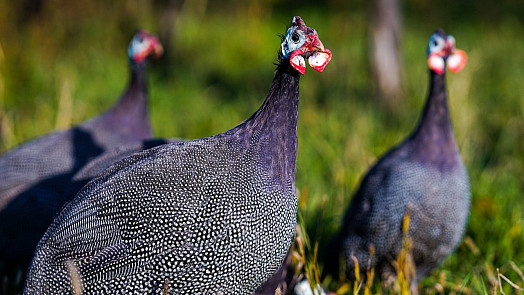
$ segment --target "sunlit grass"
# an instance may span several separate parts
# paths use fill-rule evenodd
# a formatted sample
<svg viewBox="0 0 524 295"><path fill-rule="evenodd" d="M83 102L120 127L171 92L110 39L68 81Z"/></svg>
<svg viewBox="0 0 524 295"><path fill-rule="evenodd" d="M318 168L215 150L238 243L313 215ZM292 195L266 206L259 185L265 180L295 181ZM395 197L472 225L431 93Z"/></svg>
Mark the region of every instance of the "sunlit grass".
<svg viewBox="0 0 524 295"><path fill-rule="evenodd" d="M165 59L149 64L150 114L155 134L160 137L198 138L227 130L250 116L262 102L270 86L280 40L278 36L295 13L301 15L308 25L316 28L325 46L333 51L333 60L322 75L309 68L301 80L297 174L297 187L301 194L299 207L313 256L318 242L318 253L337 229L346 207L366 170L378 157L406 137L415 125L425 100L428 84L425 50L427 38L438 25L457 38L457 47L468 51L469 63L461 73L447 75L449 100L456 138L471 179L472 206L465 238L455 251L420 287L429 294L500 294L498 270L512 282L522 287L524 283L517 270L524 270L524 180L524 54L524 29L521 23L510 17L494 25L479 20L471 23L418 23L414 17L406 16L402 47L404 98L393 111L388 111L375 95L368 54L367 14L361 10L310 11L306 7L293 12L273 10L256 1L230 6L231 12L224 18L224 8L217 13L205 8L207 1L185 1L172 24L171 43ZM4 152L34 137L81 122L109 108L123 91L128 79L127 44L135 29L142 26L154 33L166 31L158 22L164 15L145 2L120 2L92 5L82 1L79 9L44 0L41 17L17 22L6 16L17 14L16 7L0 0L0 152ZM338 278L329 283L344 294L353 294L353 282L338 283ZM361 285L359 292L378 293L381 287ZM505 294L516 294L517 290L501 278ZM308 266L314 272L322 269L323 261Z"/></svg>

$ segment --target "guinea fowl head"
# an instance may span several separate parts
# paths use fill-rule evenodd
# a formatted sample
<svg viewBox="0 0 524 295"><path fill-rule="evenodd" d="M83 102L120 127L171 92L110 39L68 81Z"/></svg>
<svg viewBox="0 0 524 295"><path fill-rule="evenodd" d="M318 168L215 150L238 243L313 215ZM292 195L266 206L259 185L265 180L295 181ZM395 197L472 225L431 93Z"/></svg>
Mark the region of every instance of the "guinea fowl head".
<svg viewBox="0 0 524 295"><path fill-rule="evenodd" d="M428 67L439 75L444 74L446 64L450 71L455 72L455 73L463 69L467 60L467 56L464 51L455 48L455 38L450 35L446 35L442 29L438 29L430 37L427 49Z"/></svg>
<svg viewBox="0 0 524 295"><path fill-rule="evenodd" d="M134 36L129 45L128 49L128 53L130 61L137 63L141 62L151 55L154 58L158 58L162 56L163 52L163 48L162 46L156 37L148 33L144 30L139 30Z"/></svg>
<svg viewBox="0 0 524 295"><path fill-rule="evenodd" d="M319 38L315 29L306 26L303 20L298 16L293 17L291 25L282 39L281 50L279 56L280 62L289 62L299 73L304 74L305 72L305 59L307 58L311 67L320 72L322 72L326 66L330 61L332 55L329 49L325 48Z"/></svg>

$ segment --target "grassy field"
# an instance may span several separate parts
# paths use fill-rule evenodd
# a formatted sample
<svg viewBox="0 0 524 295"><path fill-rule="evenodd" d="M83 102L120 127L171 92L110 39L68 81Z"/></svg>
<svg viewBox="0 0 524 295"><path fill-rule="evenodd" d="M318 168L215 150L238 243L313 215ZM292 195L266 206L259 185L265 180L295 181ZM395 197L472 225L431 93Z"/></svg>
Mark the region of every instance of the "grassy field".
<svg viewBox="0 0 524 295"><path fill-rule="evenodd" d="M364 172L379 156L404 138L414 127L425 100L428 83L425 55L427 40L435 28L440 27L456 37L457 46L469 54L468 64L461 73L447 75L449 100L456 138L471 179L472 208L465 238L451 257L421 285L428 294L500 294L497 270L520 286L524 286L524 278L518 270L524 270L524 42L524 5L516 1L506 0L490 6L484 1L459 3L444 1L446 5L413 0L404 2L402 53L403 98L390 110L377 96L369 64L369 17L366 1L331 1L325 5L306 2L301 6L281 1L225 1L219 4L203 0L178 2L169 9L138 1L75 1L74 5L66 1L0 1L0 153L8 150L27 140L59 128L65 128L102 112L114 103L128 81L127 44L136 29L142 27L159 34L167 55L161 60L149 64L150 112L155 133L159 137L199 138L227 130L250 116L263 101L272 80L280 39L293 15L301 15L309 26L316 28L325 46L333 51L333 60L322 75L309 68L301 80L297 185L300 193L299 208L311 244L318 242L320 251L338 227L345 209ZM502 281L505 294L519 294L515 288ZM331 280L330 289L337 289L341 285Z"/></svg>

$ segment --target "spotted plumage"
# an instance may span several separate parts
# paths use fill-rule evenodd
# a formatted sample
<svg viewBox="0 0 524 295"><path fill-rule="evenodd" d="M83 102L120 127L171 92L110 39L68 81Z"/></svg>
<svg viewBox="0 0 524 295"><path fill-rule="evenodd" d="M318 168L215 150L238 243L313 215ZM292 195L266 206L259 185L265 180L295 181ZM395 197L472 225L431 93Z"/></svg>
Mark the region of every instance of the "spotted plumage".
<svg viewBox="0 0 524 295"><path fill-rule="evenodd" d="M430 68L430 86L427 101L418 126L408 138L385 154L367 173L353 198L344 218L341 230L328 248L326 259L326 267L332 271L338 271L339 254L345 262L345 268L349 277L354 277L355 267L352 256L357 258L363 271L369 266L374 267L384 275L396 273L392 263L396 258L401 248L403 239L402 224L404 217L409 213L410 221L408 236L413 242L412 254L417 273L412 280L412 291L416 292L416 285L420 279L427 275L449 255L460 241L466 225L470 203L470 189L468 175L460 157L454 137L448 109L444 70L441 74ZM428 58L440 58L445 64L446 58L455 54L454 39L448 37L440 30L430 37ZM374 250L374 255L370 255L371 246Z"/></svg>
<svg viewBox="0 0 524 295"><path fill-rule="evenodd" d="M85 294L112 293L162 294L166 289L169 294L250 294L279 267L294 237L296 220L295 167L296 163L299 72L293 68L289 59L280 60L269 94L261 107L253 116L236 127L218 135L191 141L162 145L130 156L114 165L84 187L70 204L64 208L43 237L34 256L26 283L24 294L39 294L48 292L69 293L75 284L70 279L71 273L78 274L80 286ZM294 17L292 29L306 37L302 46L310 48L303 54L324 50L317 36L299 17ZM314 48L307 46L318 41Z"/></svg>

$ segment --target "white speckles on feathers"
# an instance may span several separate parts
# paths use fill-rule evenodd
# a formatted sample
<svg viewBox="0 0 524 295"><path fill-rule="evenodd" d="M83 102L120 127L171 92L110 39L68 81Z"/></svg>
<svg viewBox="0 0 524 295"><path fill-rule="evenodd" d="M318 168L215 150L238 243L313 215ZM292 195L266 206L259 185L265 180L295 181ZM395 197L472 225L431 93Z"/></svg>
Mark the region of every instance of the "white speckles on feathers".
<svg viewBox="0 0 524 295"><path fill-rule="evenodd" d="M69 289L65 261L72 260L79 269L85 292L101 292L105 288L132 291L152 292L153 282L162 282L166 279L170 281L169 289L176 294L189 294L197 290L242 294L254 289L277 269L293 239L296 208L293 185L279 190L269 189L270 176L256 164L260 146L252 143L246 150L233 149L236 144L232 138L225 137L214 140L204 139L180 145L172 144L152 149L127 158L87 185L70 205L65 208L43 239L34 258L26 293L37 293L46 289L46 285ZM62 278L56 281L45 279L58 276ZM157 288L154 293L161 293L162 288ZM53 257L52 265L48 258Z"/></svg>

